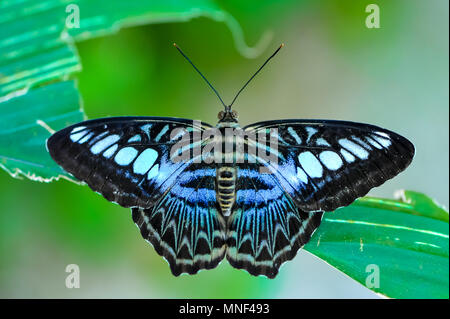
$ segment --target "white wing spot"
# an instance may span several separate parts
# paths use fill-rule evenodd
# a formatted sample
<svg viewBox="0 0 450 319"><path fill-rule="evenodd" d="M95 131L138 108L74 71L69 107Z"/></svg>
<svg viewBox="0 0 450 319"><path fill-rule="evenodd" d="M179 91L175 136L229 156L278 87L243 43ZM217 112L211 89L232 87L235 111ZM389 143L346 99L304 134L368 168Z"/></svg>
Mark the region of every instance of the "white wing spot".
<svg viewBox="0 0 450 319"><path fill-rule="evenodd" d="M127 141L128 143L135 142L140 142L141 140L141 136L138 134L136 134Z"/></svg>
<svg viewBox="0 0 450 319"><path fill-rule="evenodd" d="M390 139L390 137L387 133L381 132L375 132L375 133L384 137L388 139Z"/></svg>
<svg viewBox="0 0 450 319"><path fill-rule="evenodd" d="M379 143L384 147L386 148L390 146L392 144L391 140L386 137L386 138L373 134L372 137ZM383 136L388 136L385 134L383 134ZM380 134L379 132L378 134Z"/></svg>
<svg viewBox="0 0 450 319"><path fill-rule="evenodd" d="M351 163L355 161L355 157L350 153L344 149L340 149L342 150L340 151L344 158L348 163Z"/></svg>
<svg viewBox="0 0 450 319"><path fill-rule="evenodd" d="M373 146L378 149L382 149L384 147L378 143L372 138L368 136L364 138Z"/></svg>
<svg viewBox="0 0 450 319"><path fill-rule="evenodd" d="M366 143L359 138L355 136L352 136L352 139L361 145L365 148L369 150L373 149Z"/></svg>
<svg viewBox="0 0 450 319"><path fill-rule="evenodd" d="M169 125L168 124L164 126L156 137L155 140L156 142L160 142L159 141L164 134L168 131L169 127Z"/></svg>
<svg viewBox="0 0 450 319"><path fill-rule="evenodd" d="M80 144L82 144L89 140L94 134L93 132L92 132L88 134L82 138L77 142Z"/></svg>
<svg viewBox="0 0 450 319"><path fill-rule="evenodd" d="M156 160L158 156L158 152L153 149L149 148L147 149L146 149L138 156L133 165L133 169L134 173L139 174L145 174L152 166Z"/></svg>
<svg viewBox="0 0 450 319"><path fill-rule="evenodd" d="M100 140L104 137L110 133L108 131L104 131L106 132L103 132L99 134L90 140L89 143L92 145L96 143L96 142Z"/></svg>
<svg viewBox="0 0 450 319"><path fill-rule="evenodd" d="M294 138L297 144L302 144L302 140L301 139L298 135L296 131L291 127L288 127L288 131L290 135Z"/></svg>
<svg viewBox="0 0 450 319"><path fill-rule="evenodd" d="M76 127L72 129L71 134L78 132L87 128L84 126L78 126L80 127Z"/></svg>
<svg viewBox="0 0 450 319"><path fill-rule="evenodd" d="M342 160L338 154L332 151L323 151L319 156L323 164L330 170L336 170L340 168L343 164Z"/></svg>
<svg viewBox="0 0 450 319"><path fill-rule="evenodd" d="M330 147L331 145L323 138L319 138L316 140L316 144L320 146L326 146Z"/></svg>
<svg viewBox="0 0 450 319"><path fill-rule="evenodd" d="M318 178L322 176L323 170L321 163L319 161L311 152L307 151L302 153L298 155L298 159L303 168L307 174L311 177L313 177Z"/></svg>
<svg viewBox="0 0 450 319"><path fill-rule="evenodd" d="M297 177L305 184L309 183L308 182L308 178L306 174L303 169L302 169L299 167L297 167Z"/></svg>
<svg viewBox="0 0 450 319"><path fill-rule="evenodd" d="M140 129L147 134L147 135L150 140L150 129L152 126L152 124L146 124L142 126L141 125Z"/></svg>
<svg viewBox="0 0 450 319"><path fill-rule="evenodd" d="M188 134L188 130L184 128L174 128L176 129L172 130L170 138L172 140L176 140L181 137L182 137L186 134Z"/></svg>
<svg viewBox="0 0 450 319"><path fill-rule="evenodd" d="M159 166L157 163L149 172L147 176L147 180L148 178L149 180L153 178L158 175L159 170Z"/></svg>
<svg viewBox="0 0 450 319"><path fill-rule="evenodd" d="M70 139L74 142L76 142L86 134L88 133L86 131L82 131L82 132L75 133L70 135Z"/></svg>
<svg viewBox="0 0 450 319"><path fill-rule="evenodd" d="M103 154L103 155L105 158L109 158L113 155L114 155L118 147L118 145L116 144L112 146L106 150Z"/></svg>
<svg viewBox="0 0 450 319"><path fill-rule="evenodd" d="M116 135L111 135L95 143L90 149L93 154L98 154L116 142L120 139L120 136L115 134Z"/></svg>
<svg viewBox="0 0 450 319"><path fill-rule="evenodd" d="M307 127L305 128L306 130L308 135L306 143L307 142L309 142L310 138L319 131L315 128L311 127Z"/></svg>
<svg viewBox="0 0 450 319"><path fill-rule="evenodd" d="M115 158L115 162L119 165L124 166L130 164L135 158L138 152L135 148L131 147L126 147L122 149L116 154Z"/></svg>
<svg viewBox="0 0 450 319"><path fill-rule="evenodd" d="M340 145L348 150L359 158L362 159L367 159L370 153L361 146L347 139L340 139L339 142Z"/></svg>

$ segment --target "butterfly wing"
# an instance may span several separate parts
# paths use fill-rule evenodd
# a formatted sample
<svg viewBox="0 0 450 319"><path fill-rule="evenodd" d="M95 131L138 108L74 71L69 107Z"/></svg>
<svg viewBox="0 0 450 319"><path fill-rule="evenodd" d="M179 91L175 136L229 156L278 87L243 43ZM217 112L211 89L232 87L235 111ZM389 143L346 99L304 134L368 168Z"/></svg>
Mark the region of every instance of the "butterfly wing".
<svg viewBox="0 0 450 319"><path fill-rule="evenodd" d="M284 191L280 184L273 174L260 174L258 164L243 164L238 171L236 189L236 200L233 211L228 220L227 245L227 259L233 267L247 270L252 275L264 275L270 278L275 277L281 264L294 258L298 250L308 242L314 232L320 224L323 212L306 212L299 209L288 194Z"/></svg>
<svg viewBox="0 0 450 319"><path fill-rule="evenodd" d="M125 207L139 207L144 208L151 207L175 182L177 178L192 162L192 158L187 161L171 161L172 148L178 146L184 135L194 131L200 131L211 126L201 123L196 126L192 120L183 119L148 117L117 117L91 120L70 126L53 134L47 141L47 147L52 158L68 172L78 179L85 182L95 191L101 194L108 200L119 204Z"/></svg>
<svg viewBox="0 0 450 319"><path fill-rule="evenodd" d="M140 229L142 236L154 246L157 253L164 257L169 263L172 272L176 277L182 273L196 274L200 269L210 269L216 267L224 257L225 249L225 223L220 213L216 202L215 183L216 169L209 167L205 168L205 165L194 164L180 174L175 184L150 208L132 208L132 214L133 220Z"/></svg>
<svg viewBox="0 0 450 319"><path fill-rule="evenodd" d="M411 162L415 152L413 144L403 137L393 132L371 125L350 122L322 120L278 120L258 123L245 127L246 132L265 134L276 139L278 149L271 152L276 154L275 158L277 163L265 163L270 172L276 177L282 187L291 197L299 209L306 211L332 211L339 207L348 205L358 198L367 194L369 190L392 178L405 169Z"/></svg>

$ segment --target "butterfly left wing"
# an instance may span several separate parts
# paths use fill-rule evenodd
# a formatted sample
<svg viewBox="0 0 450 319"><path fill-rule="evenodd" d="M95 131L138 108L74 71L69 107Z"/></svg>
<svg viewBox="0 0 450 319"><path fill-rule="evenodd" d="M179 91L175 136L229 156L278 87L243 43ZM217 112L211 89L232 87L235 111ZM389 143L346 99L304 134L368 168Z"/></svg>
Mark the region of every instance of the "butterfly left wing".
<svg viewBox="0 0 450 319"><path fill-rule="evenodd" d="M247 133L266 135L267 142L271 136L277 143L277 149L269 148L276 162L269 162L256 154L256 160L266 166L270 173L276 177L282 187L291 197L299 209L306 211L332 211L339 207L348 205L358 198L367 194L369 190L392 178L405 169L411 162L415 152L413 144L403 137L393 132L371 125L351 122L322 120L279 120L253 124L244 128ZM254 145L260 145L250 138L246 143Z"/></svg>
<svg viewBox="0 0 450 319"><path fill-rule="evenodd" d="M86 121L69 127L57 132L48 139L47 146L52 158L67 171L79 179L86 182L93 190L99 192L107 199L126 207L132 207L132 216L143 237L152 244L157 252L167 260L174 275L185 273L193 274L204 268L208 269L213 268L222 260L225 252L225 230L224 221L218 212L215 193L215 166L194 163L195 157L189 157L185 160L174 160L173 156L190 150L194 145L189 138L186 145L180 142L186 134L203 130L211 126L203 123L199 125L190 120L169 118L141 117L120 117Z"/></svg>
<svg viewBox="0 0 450 319"><path fill-rule="evenodd" d="M227 233L227 259L233 267L246 270L253 275L264 275L273 279L278 273L280 266L285 262L294 258L298 250L309 241L314 232L320 224L324 212L305 212L298 208L282 187L273 174L260 174L258 164L243 164L238 168L236 188L236 200L232 213L228 218Z"/></svg>
<svg viewBox="0 0 450 319"><path fill-rule="evenodd" d="M152 206L175 182L178 176L188 167L192 164L193 158L186 160L173 160L174 150L180 150L183 143L179 143L184 137L195 131L201 131L211 126L204 123L197 124L191 120L185 119L150 117L116 117L91 120L70 126L55 133L47 140L47 148L52 158L68 172L80 180L85 182L95 191L101 194L108 200L119 204L125 207L136 207L147 208ZM186 148L193 147L188 137Z"/></svg>

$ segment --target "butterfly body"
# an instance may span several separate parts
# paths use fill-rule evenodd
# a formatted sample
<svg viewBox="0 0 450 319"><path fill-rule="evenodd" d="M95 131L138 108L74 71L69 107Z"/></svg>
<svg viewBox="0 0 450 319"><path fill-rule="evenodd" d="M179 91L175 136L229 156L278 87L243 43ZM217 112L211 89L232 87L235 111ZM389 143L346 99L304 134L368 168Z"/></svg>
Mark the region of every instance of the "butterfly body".
<svg viewBox="0 0 450 319"><path fill-rule="evenodd" d="M225 216L229 216L231 212L231 209L235 201L236 193L236 179L237 171L236 167L223 165L217 169L216 178L216 188L217 200L220 206L222 214Z"/></svg>
<svg viewBox="0 0 450 319"><path fill-rule="evenodd" d="M195 273L202 269L215 268L224 257L236 268L242 268L254 275L264 275L270 278L275 277L282 263L293 258L298 250L307 243L319 225L324 213L349 204L407 167L414 156L414 147L408 140L395 133L372 125L339 121L315 120L283 120L263 122L240 128L234 115L224 113L216 128L201 122L184 119L151 117L122 117L91 120L74 125L57 132L48 139L47 147L53 159L67 171L110 201L132 208L132 216L142 234L169 263L173 274Z"/></svg>

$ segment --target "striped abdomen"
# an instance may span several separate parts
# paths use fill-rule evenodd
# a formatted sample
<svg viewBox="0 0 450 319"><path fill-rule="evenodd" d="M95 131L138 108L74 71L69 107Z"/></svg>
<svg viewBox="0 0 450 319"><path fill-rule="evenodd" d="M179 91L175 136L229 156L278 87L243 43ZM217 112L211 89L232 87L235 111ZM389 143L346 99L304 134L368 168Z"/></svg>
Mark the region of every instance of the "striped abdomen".
<svg viewBox="0 0 450 319"><path fill-rule="evenodd" d="M236 171L235 167L228 166L224 166L217 169L216 182L216 186L217 200L220 206L223 215L226 216L230 215L231 209L235 201Z"/></svg>

